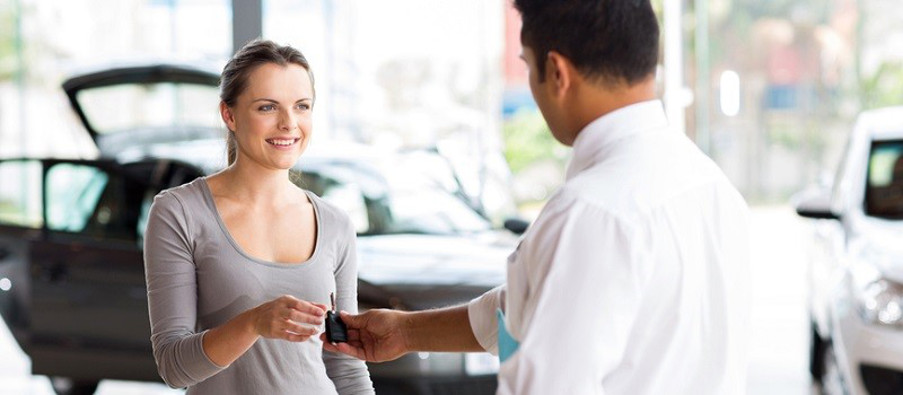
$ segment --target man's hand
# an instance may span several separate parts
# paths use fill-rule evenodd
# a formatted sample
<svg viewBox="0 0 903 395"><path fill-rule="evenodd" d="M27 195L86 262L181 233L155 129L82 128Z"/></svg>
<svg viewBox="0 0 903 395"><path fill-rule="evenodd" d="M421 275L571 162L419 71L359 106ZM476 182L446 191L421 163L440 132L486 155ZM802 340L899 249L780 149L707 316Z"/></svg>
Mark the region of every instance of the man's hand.
<svg viewBox="0 0 903 395"><path fill-rule="evenodd" d="M409 352L418 351L441 352L476 352L485 351L475 338L470 325L467 304L440 309L410 312L382 309L375 309L356 316L342 311L339 315L348 328L348 343L328 344L324 333L320 337L326 351L339 352L367 361L378 362L393 360Z"/></svg>
<svg viewBox="0 0 903 395"><path fill-rule="evenodd" d="M370 362L382 362L396 359L410 351L405 329L406 320L404 316L408 313L395 310L381 309L373 309L359 315L352 315L343 311L339 315L348 328L348 342L332 344L326 340L325 334L321 334L320 338L323 342L325 351L340 352Z"/></svg>

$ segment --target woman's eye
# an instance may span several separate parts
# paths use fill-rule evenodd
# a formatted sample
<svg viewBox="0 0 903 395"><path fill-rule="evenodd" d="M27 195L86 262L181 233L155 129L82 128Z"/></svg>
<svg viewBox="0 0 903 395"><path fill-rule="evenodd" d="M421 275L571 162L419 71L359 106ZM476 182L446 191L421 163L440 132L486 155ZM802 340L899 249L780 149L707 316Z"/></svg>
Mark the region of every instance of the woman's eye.
<svg viewBox="0 0 903 395"><path fill-rule="evenodd" d="M267 105L266 105L259 107L259 111L271 111L275 109L275 106L271 104Z"/></svg>
<svg viewBox="0 0 903 395"><path fill-rule="evenodd" d="M310 109L310 105L306 103L299 103L296 107L302 110L308 110Z"/></svg>

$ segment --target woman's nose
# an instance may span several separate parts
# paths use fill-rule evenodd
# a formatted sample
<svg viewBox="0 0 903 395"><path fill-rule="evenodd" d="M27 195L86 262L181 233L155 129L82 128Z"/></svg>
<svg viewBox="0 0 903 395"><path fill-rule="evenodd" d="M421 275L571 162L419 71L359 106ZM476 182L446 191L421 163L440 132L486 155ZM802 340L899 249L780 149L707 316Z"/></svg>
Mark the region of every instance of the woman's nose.
<svg viewBox="0 0 903 395"><path fill-rule="evenodd" d="M290 112L283 112L281 117L279 126L281 130L292 130L295 128L296 124L293 114Z"/></svg>

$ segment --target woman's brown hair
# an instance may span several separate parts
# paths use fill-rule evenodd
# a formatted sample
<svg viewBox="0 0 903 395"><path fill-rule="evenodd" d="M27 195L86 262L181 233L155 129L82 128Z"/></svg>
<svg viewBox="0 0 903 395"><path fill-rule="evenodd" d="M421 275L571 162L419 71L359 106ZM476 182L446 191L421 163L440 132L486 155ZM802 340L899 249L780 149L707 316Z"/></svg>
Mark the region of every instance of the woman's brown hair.
<svg viewBox="0 0 903 395"><path fill-rule="evenodd" d="M264 64L271 63L283 66L294 64L301 66L306 70L310 78L312 91L314 87L314 77L307 60L300 51L290 46L281 46L269 40L256 40L247 44L242 48L228 61L223 70L220 81L220 99L229 107L233 107L239 95L245 90L249 76L256 68ZM227 137L227 153L229 166L235 162L237 154L237 147L233 131L229 129Z"/></svg>

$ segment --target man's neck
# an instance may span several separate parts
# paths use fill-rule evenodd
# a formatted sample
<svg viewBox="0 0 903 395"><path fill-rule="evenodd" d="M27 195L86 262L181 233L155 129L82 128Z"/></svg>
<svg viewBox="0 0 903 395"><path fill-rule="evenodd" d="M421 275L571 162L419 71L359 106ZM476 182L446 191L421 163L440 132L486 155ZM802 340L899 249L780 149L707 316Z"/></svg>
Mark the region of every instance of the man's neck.
<svg viewBox="0 0 903 395"><path fill-rule="evenodd" d="M656 99L655 90L655 78L651 76L645 80L629 86L625 84L612 87L586 83L582 85L572 108L572 113L570 117L573 121L570 127L574 134L574 139L590 123L603 116L619 109L635 104Z"/></svg>

